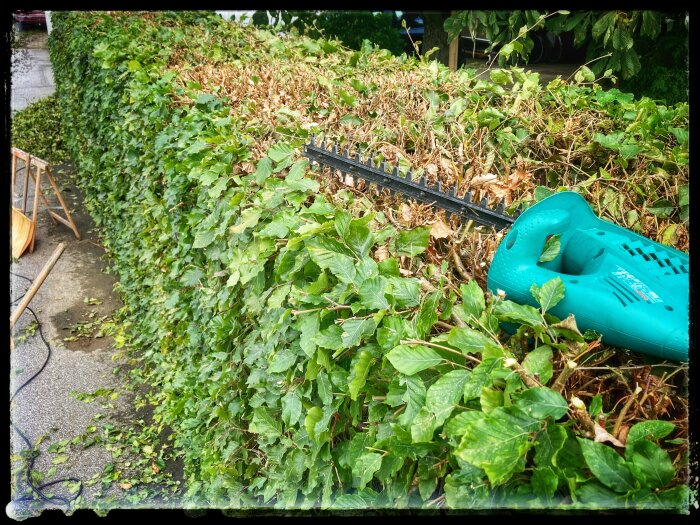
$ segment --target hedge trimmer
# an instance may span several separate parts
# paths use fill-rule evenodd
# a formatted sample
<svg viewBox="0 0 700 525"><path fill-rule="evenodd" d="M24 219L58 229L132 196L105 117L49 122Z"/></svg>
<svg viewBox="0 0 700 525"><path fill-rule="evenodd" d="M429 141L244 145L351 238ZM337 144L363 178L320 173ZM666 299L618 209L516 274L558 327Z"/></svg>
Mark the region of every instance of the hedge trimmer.
<svg viewBox="0 0 700 525"><path fill-rule="evenodd" d="M495 253L488 275L487 286L494 293L499 289L505 291L509 299L522 304L538 305L529 290L533 284L540 286L558 276L565 284L565 298L549 311L561 319L573 313L579 329L599 332L604 343L676 361L687 361L689 342L688 309L689 287L689 258L685 253L653 241L624 228L603 220L595 215L583 197L574 192L559 192L521 212L519 208L513 215L506 215L503 201L490 209L487 198L475 203L471 191L458 198L454 187L443 193L440 183L429 187L424 176L415 181L410 171L403 178L396 167L388 173L383 162L375 167L370 159L363 162L358 152L352 158L349 151L339 154L336 146L330 152L323 141L318 147L313 137L304 147L304 156L318 164L445 210L450 214L501 230L511 227ZM560 250L552 260L541 262L544 244L553 236L558 236Z"/></svg>

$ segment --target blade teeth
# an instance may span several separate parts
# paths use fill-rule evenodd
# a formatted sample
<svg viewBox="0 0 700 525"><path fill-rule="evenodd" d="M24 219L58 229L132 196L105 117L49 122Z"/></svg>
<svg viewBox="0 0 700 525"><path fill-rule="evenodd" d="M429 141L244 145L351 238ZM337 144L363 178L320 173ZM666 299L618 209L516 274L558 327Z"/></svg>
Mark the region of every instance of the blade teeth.
<svg viewBox="0 0 700 525"><path fill-rule="evenodd" d="M503 214L505 207L505 199L502 198L498 203L496 207L496 211L501 214Z"/></svg>
<svg viewBox="0 0 700 525"><path fill-rule="evenodd" d="M453 185L449 190L448 195L451 197L455 197L456 191L455 187Z"/></svg>
<svg viewBox="0 0 700 525"><path fill-rule="evenodd" d="M442 185L440 181L438 181L437 184L437 190L438 192L442 192Z"/></svg>
<svg viewBox="0 0 700 525"><path fill-rule="evenodd" d="M426 180L425 176L421 176L419 183L421 186L425 187L426 185Z"/></svg>
<svg viewBox="0 0 700 525"><path fill-rule="evenodd" d="M315 135L311 135L310 145L313 146L315 146Z"/></svg>
<svg viewBox="0 0 700 525"><path fill-rule="evenodd" d="M349 159L350 157L350 152L349 148L346 148L343 154L344 158Z"/></svg>
<svg viewBox="0 0 700 525"><path fill-rule="evenodd" d="M338 148L337 144L334 144L332 150L334 155L338 156Z"/></svg>
<svg viewBox="0 0 700 525"><path fill-rule="evenodd" d="M513 215L514 218L517 217L522 214L522 204L523 203L519 204L515 211Z"/></svg>
<svg viewBox="0 0 700 525"><path fill-rule="evenodd" d="M410 182L414 181L413 180L413 172L410 170L409 169L406 175L406 180ZM398 165L395 169L398 176Z"/></svg>
<svg viewBox="0 0 700 525"><path fill-rule="evenodd" d="M358 149L355 153L355 161L359 163L360 161L361 163L361 156L359 151Z"/></svg>
<svg viewBox="0 0 700 525"><path fill-rule="evenodd" d="M325 135L320 145L322 149L327 149L327 145Z"/></svg>
<svg viewBox="0 0 700 525"><path fill-rule="evenodd" d="M395 166L392 171L392 175L397 178L399 177L399 173L398 166ZM408 179L408 176L407 177Z"/></svg>
<svg viewBox="0 0 700 525"><path fill-rule="evenodd" d="M385 160L382 160L380 164L380 169L382 172L386 172L386 165Z"/></svg>
<svg viewBox="0 0 700 525"><path fill-rule="evenodd" d="M487 207L488 205L488 194L485 194L481 200L479 204L479 205L483 207Z"/></svg>
<svg viewBox="0 0 700 525"><path fill-rule="evenodd" d="M471 203L472 199L472 192L470 191L468 191L464 196L463 200L468 203Z"/></svg>

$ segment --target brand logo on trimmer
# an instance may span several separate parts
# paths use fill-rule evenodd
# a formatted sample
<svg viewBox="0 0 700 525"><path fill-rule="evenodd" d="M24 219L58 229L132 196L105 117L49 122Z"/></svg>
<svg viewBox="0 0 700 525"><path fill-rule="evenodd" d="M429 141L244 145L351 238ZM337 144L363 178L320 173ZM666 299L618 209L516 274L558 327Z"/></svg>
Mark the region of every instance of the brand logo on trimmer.
<svg viewBox="0 0 700 525"><path fill-rule="evenodd" d="M617 270L612 273L618 280L628 286L642 299L651 304L659 302L663 302L663 300L643 282L641 281L632 274L618 265L616 265Z"/></svg>

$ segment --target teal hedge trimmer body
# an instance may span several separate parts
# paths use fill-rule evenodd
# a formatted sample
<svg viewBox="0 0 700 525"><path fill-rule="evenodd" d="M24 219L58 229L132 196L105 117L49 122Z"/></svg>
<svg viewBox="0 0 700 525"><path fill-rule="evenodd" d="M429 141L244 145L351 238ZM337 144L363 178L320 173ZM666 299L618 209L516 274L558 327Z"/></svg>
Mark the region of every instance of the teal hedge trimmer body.
<svg viewBox="0 0 700 525"><path fill-rule="evenodd" d="M687 254L652 241L627 229L602 220L595 215L583 197L573 192L561 192L548 197L522 213L496 251L488 275L488 287L493 293L502 288L513 302L536 305L529 289L533 283L539 285L559 276L565 285L565 298L549 312L562 318L573 312L578 328L598 331L606 343L676 361L687 361L689 342L688 318L689 280ZM552 261L539 262L545 242L550 235L560 235L561 249Z"/></svg>
<svg viewBox="0 0 700 525"><path fill-rule="evenodd" d="M438 186L427 186L424 177L415 182L410 172L403 178L397 171L387 172L383 166L361 161L359 154L352 158L347 150L341 155L327 150L324 143L317 147L313 139L304 147L304 154L311 161L443 209L452 214L500 229L512 226L495 254L488 275L488 288L494 293L502 289L513 302L538 306L529 289L533 284L540 285L559 276L565 285L565 298L549 312L563 319L573 313L579 329L599 332L605 343L675 361L687 361L689 344L688 321L689 276L687 254L652 241L631 231L598 218L581 196L573 192L556 193L522 212L505 215L503 201L491 210L487 201L473 202L471 192L460 198L453 189L446 193ZM546 262L539 262L545 243L553 235L559 236L560 250L555 258Z"/></svg>

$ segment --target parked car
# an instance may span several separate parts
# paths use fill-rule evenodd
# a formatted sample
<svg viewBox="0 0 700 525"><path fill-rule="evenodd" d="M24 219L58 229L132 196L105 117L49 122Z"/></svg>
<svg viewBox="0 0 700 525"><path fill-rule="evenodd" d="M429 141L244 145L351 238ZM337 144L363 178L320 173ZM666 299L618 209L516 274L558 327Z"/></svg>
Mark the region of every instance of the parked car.
<svg viewBox="0 0 700 525"><path fill-rule="evenodd" d="M39 25L46 26L46 17L44 11L36 10L18 10L13 13L14 21L20 24L33 25Z"/></svg>

